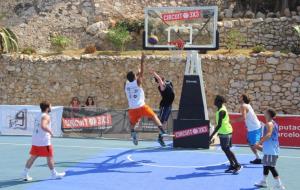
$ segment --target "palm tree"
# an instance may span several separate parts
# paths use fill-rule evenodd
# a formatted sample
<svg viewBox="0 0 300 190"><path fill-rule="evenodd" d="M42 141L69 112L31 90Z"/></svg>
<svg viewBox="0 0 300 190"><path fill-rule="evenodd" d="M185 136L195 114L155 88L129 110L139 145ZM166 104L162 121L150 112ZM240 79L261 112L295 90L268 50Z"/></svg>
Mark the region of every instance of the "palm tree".
<svg viewBox="0 0 300 190"><path fill-rule="evenodd" d="M18 50L18 40L16 36L9 28L3 28L5 27L1 28L0 29L0 52L4 53L13 52L17 52Z"/></svg>
<svg viewBox="0 0 300 190"><path fill-rule="evenodd" d="M17 52L18 50L18 41L17 37L9 28L3 27L0 24L0 53ZM5 14L1 14L0 16L0 20L2 20L5 16Z"/></svg>

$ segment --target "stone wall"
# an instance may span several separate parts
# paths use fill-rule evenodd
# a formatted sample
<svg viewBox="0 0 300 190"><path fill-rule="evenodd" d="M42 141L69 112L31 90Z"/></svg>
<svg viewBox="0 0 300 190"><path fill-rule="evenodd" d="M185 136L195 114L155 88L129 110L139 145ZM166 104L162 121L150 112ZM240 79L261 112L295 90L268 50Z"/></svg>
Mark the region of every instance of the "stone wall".
<svg viewBox="0 0 300 190"><path fill-rule="evenodd" d="M109 1L101 0L54 0L50 1L46 0L13 0L9 1L0 1L1 10L0 15L4 14L7 17L2 21L4 25L12 28L19 38L21 48L28 47L33 47L41 51L47 51L51 48L50 43L50 37L56 34L60 34L68 36L72 38L73 42L70 48L82 48L91 43L96 43L97 47L102 50L113 49L112 45L105 38L105 33L110 25L121 19L136 19L140 20L144 18L143 11L145 7L150 6L154 7L165 6L193 6L198 4L203 5L218 5L220 9L230 3L230 1L216 0L192 0L163 0L113 0ZM246 39L246 43L238 44L242 47L251 47L257 44L263 44L269 49L290 49L297 39L295 34L292 30L292 25L299 25L300 21L300 16L294 15L292 17L248 19L221 21L219 25L221 44L223 47L225 42L224 38L229 29L234 28L240 30ZM142 37L140 34L130 45L130 49L141 49L142 45L141 41ZM223 15L222 11L219 15Z"/></svg>
<svg viewBox="0 0 300 190"><path fill-rule="evenodd" d="M296 33L292 27L296 25L300 25L300 16L295 16L291 17L269 18L264 19L260 18L256 19L239 19L226 21L222 22L218 22L219 29L220 33L220 45L224 47L226 42L226 36L230 30L235 29L241 32L241 34L245 37L245 41L239 44L240 47L252 47L258 45L263 45L267 48L265 49L289 50L293 48L296 44L299 39Z"/></svg>
<svg viewBox="0 0 300 190"><path fill-rule="evenodd" d="M78 96L83 103L86 97L90 95L95 97L98 106L110 108L127 108L127 103L123 88L126 72L129 70L137 70L140 62L139 57L128 57L83 55L79 57L58 56L54 57L44 57L38 56L34 57L25 55L3 55L0 59L0 104L37 104L44 99L48 99L55 105L68 105L71 97ZM222 94L226 96L228 100L228 107L230 111L238 111L238 97L240 93L249 93L253 100L253 106L257 112L261 112L269 106L274 108L281 113L300 114L300 57L293 54L284 55L276 52L271 55L258 54L250 57L240 56L233 57L220 55L203 55L202 60L208 105L210 114L214 111L213 99L216 94ZM148 56L146 60L146 70L144 87L147 101L150 105L157 108L160 97L153 79L147 71L151 68L157 70L167 78L173 81L176 94L176 99L174 105L174 109L178 108L184 70L184 60L180 63L171 63L168 56Z"/></svg>

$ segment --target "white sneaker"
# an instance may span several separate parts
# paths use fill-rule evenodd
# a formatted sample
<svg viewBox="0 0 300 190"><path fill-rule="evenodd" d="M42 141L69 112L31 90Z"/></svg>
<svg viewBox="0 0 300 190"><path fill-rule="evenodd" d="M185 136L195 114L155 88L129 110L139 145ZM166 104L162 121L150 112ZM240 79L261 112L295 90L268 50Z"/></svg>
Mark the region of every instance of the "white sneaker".
<svg viewBox="0 0 300 190"><path fill-rule="evenodd" d="M62 173L56 172L50 176L52 177L50 178L55 179L59 179L63 178L66 174L65 172L60 172Z"/></svg>
<svg viewBox="0 0 300 190"><path fill-rule="evenodd" d="M278 190L285 190L286 188L282 185L276 184L278 185L276 185L271 189Z"/></svg>
<svg viewBox="0 0 300 190"><path fill-rule="evenodd" d="M31 176L30 177L28 173L23 173L22 176L22 180L25 181L32 181L33 179Z"/></svg>
<svg viewBox="0 0 300 190"><path fill-rule="evenodd" d="M263 180L257 183L255 183L255 186L258 187L267 188L268 186L266 181Z"/></svg>

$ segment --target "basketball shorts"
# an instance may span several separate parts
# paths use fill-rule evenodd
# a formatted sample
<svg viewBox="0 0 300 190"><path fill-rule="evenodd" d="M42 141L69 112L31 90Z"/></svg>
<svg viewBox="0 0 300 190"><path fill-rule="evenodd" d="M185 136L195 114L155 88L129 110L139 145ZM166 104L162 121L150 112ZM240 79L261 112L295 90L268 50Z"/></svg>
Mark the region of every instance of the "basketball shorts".
<svg viewBox="0 0 300 190"><path fill-rule="evenodd" d="M275 167L278 159L278 155L264 155L263 160L263 164L264 166L268 166Z"/></svg>
<svg viewBox="0 0 300 190"><path fill-rule="evenodd" d="M46 146L38 146L32 145L30 152L30 153L32 156L47 157L53 157L54 151L53 152L53 147L52 145Z"/></svg>
<svg viewBox="0 0 300 190"><path fill-rule="evenodd" d="M136 125L139 120L144 117L148 118L152 118L155 117L156 114L154 112L148 105L145 105L139 108L133 109L129 109L128 112L130 123L132 125Z"/></svg>
<svg viewBox="0 0 300 190"><path fill-rule="evenodd" d="M219 134L220 143L222 150L224 150L232 147L232 134Z"/></svg>
<svg viewBox="0 0 300 190"><path fill-rule="evenodd" d="M252 146L256 144L260 141L262 134L262 130L261 128L253 131L249 131L247 134L247 139L250 146Z"/></svg>
<svg viewBox="0 0 300 190"><path fill-rule="evenodd" d="M162 106L161 105L159 114L159 118L161 122L162 123L167 122L172 109L172 106Z"/></svg>

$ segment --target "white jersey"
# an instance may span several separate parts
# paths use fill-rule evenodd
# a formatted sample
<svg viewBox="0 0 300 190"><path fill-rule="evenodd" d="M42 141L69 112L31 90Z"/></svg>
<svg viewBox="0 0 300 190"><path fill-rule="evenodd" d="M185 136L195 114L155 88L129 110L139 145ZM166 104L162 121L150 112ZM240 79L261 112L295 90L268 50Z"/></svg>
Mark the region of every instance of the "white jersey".
<svg viewBox="0 0 300 190"><path fill-rule="evenodd" d="M246 115L246 121L245 119L246 127L247 127L248 131L252 131L260 129L261 127L260 121L258 119L251 105L249 104L244 104L242 105L248 109L248 111Z"/></svg>
<svg viewBox="0 0 300 190"><path fill-rule="evenodd" d="M45 113L41 113L35 120L34 128L32 138L32 145L39 146L46 146L51 145L51 136L48 132L44 131L41 127L41 121L43 116L48 115ZM51 121L48 126L50 129L51 127Z"/></svg>
<svg viewBox="0 0 300 190"><path fill-rule="evenodd" d="M129 107L129 109L134 109L139 108L145 105L145 97L143 89L139 86L138 85L137 80L135 80L132 82L127 81L125 86L125 90L128 101Z"/></svg>

